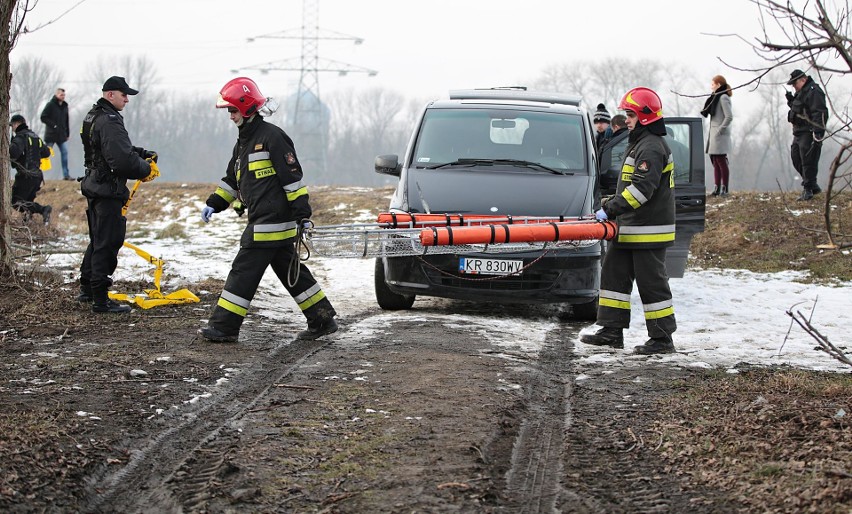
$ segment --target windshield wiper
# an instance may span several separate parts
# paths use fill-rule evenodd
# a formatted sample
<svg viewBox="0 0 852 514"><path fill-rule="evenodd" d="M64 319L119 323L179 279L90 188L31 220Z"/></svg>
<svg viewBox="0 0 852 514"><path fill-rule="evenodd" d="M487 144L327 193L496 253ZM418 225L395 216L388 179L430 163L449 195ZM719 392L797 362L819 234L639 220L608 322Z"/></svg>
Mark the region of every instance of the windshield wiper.
<svg viewBox="0 0 852 514"><path fill-rule="evenodd" d="M424 167L427 169L436 169L446 167L469 167L479 165L484 165L507 164L515 166L547 171L554 174L567 175L573 175L573 172L562 171L534 162L524 160L508 159L465 158L450 162L433 165Z"/></svg>

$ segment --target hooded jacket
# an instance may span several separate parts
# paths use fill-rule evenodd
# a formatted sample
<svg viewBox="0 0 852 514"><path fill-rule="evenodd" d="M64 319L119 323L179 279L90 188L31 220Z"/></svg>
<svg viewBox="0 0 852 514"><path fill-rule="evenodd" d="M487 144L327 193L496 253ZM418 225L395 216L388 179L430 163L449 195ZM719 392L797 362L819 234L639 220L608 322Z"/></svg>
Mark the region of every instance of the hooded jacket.
<svg viewBox="0 0 852 514"><path fill-rule="evenodd" d="M217 212L223 211L237 200L248 213L248 224L241 239L241 248L281 247L290 244L297 233L298 223L312 215L307 188L302 182L303 173L291 139L282 129L265 121L260 115L254 115L239 126L239 135L225 174L214 193L205 202Z"/></svg>

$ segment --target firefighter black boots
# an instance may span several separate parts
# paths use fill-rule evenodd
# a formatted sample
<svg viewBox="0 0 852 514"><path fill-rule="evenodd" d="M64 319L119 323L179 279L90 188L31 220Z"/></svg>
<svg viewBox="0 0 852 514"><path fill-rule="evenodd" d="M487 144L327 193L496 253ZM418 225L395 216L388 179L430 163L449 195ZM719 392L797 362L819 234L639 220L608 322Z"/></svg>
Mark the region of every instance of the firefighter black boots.
<svg viewBox="0 0 852 514"><path fill-rule="evenodd" d="M318 338L335 332L338 330L338 326L333 317L328 318L320 318L315 325L309 324L308 329L302 331L297 334L297 339L304 340L313 340Z"/></svg>
<svg viewBox="0 0 852 514"><path fill-rule="evenodd" d="M77 301L83 303L89 303L93 301L93 295L91 285L86 281L84 282L82 278L80 282L79 293L77 297Z"/></svg>
<svg viewBox="0 0 852 514"><path fill-rule="evenodd" d="M227 334L216 328L211 326L210 326L197 330L197 333L209 341L226 343L237 342L238 338L238 334Z"/></svg>
<svg viewBox="0 0 852 514"><path fill-rule="evenodd" d="M643 355L662 354L675 353L675 349L672 340L667 337L662 337L658 338L652 338L642 345L636 346L633 353Z"/></svg>
<svg viewBox="0 0 852 514"><path fill-rule="evenodd" d="M592 345L601 346L608 346L619 349L623 348L623 336L621 328L603 327L594 333L585 334L580 337L581 342Z"/></svg>
<svg viewBox="0 0 852 514"><path fill-rule="evenodd" d="M92 288L92 296L93 300L92 311L96 313L110 313L114 314L127 313L131 311L131 307L128 305L121 304L108 298L108 291L104 286L102 288Z"/></svg>

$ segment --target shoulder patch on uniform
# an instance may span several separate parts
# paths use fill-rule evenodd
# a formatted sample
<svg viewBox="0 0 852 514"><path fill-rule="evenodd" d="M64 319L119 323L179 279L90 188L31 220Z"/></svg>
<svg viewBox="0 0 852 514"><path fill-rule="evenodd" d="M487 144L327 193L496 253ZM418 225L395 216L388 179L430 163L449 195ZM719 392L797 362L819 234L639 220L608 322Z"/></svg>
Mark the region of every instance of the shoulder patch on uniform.
<svg viewBox="0 0 852 514"><path fill-rule="evenodd" d="M295 163L296 161L295 155L292 152L288 152L285 156L285 157L287 164L291 165Z"/></svg>
<svg viewBox="0 0 852 514"><path fill-rule="evenodd" d="M645 161L641 161L639 165L637 167L638 170L644 171L648 171L649 167L648 168L648 163Z"/></svg>
<svg viewBox="0 0 852 514"><path fill-rule="evenodd" d="M255 145L254 148L255 151L258 151L263 149L263 144L261 143L259 143Z"/></svg>

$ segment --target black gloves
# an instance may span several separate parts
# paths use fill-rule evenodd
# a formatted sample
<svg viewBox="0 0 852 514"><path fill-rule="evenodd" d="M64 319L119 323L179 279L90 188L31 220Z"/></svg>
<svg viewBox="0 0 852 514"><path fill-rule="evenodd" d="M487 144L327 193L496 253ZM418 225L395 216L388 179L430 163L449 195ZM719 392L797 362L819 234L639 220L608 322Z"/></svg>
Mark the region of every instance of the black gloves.
<svg viewBox="0 0 852 514"><path fill-rule="evenodd" d="M151 159L156 163L158 158L158 154L156 152L148 150L144 150L142 153L142 158L145 159Z"/></svg>
<svg viewBox="0 0 852 514"><path fill-rule="evenodd" d="M785 97L786 97L788 105L793 101L794 97L794 96L790 91L786 91L785 93Z"/></svg>

